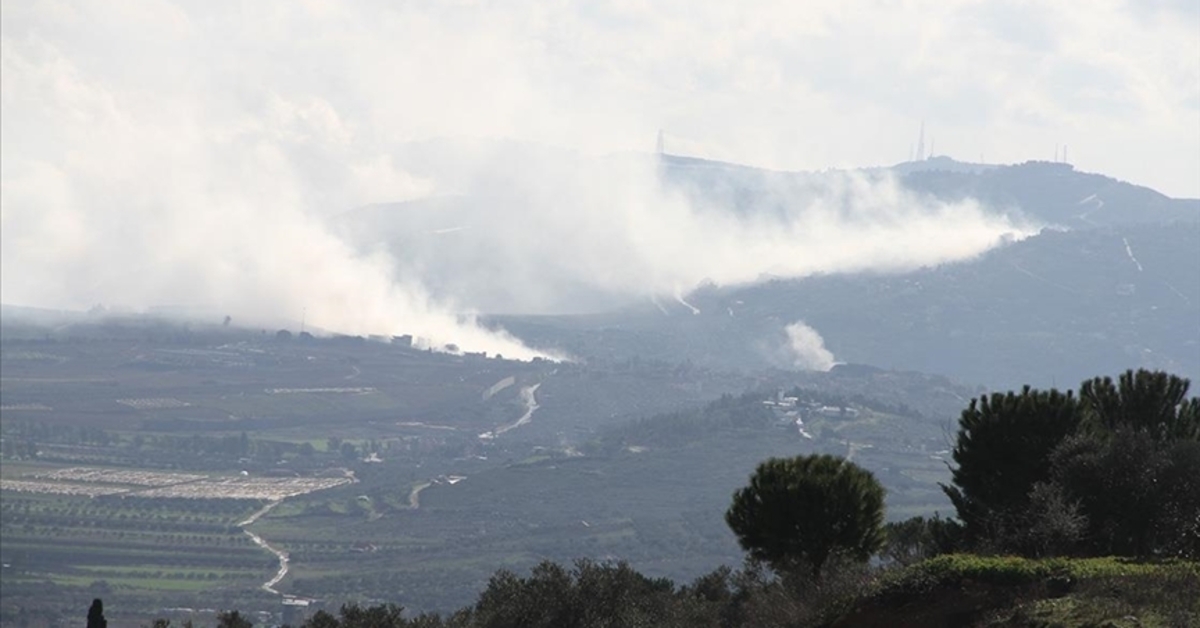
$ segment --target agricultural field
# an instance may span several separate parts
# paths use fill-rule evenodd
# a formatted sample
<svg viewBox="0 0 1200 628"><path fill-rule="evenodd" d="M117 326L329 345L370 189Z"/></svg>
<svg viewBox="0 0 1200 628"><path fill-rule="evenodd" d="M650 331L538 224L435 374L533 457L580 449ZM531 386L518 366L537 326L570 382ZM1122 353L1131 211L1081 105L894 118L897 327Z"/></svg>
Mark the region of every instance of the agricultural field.
<svg viewBox="0 0 1200 628"><path fill-rule="evenodd" d="M249 527L266 504L352 482L352 477L324 478L227 476L114 468L66 466L35 462L6 462L0 477L0 535L3 539L6 600L34 593L44 595L46 588L64 593L57 601L67 608L100 591L115 601L138 604L157 599L172 601L168 606L202 607L201 601L267 597L255 594L278 567L278 556L264 549L261 538L249 533Z"/></svg>
<svg viewBox="0 0 1200 628"><path fill-rule="evenodd" d="M253 542L238 525L258 507L252 500L178 499L69 494L39 491L10 491L6 485L0 505L0 533L3 543L5 606L38 600L32 607L43 613L69 612L98 594L130 606L208 606L201 600L223 601L252 595L274 567L276 560Z"/></svg>
<svg viewBox="0 0 1200 628"><path fill-rule="evenodd" d="M876 472L889 491L889 513L894 519L946 508L935 482L944 480L949 425L968 391L939 378L881 371L731 373L662 362L519 363L476 355L455 356L354 338L276 340L275 335L223 329L143 338L120 327L101 339L9 337L0 346L0 580L5 592L0 619L55 623L102 594L115 625L139 625L166 611L176 619L204 618L203 609L236 608L278 620L282 600L295 596L335 607L344 601L393 602L415 609L448 610L470 601L498 568L525 569L543 559L622 558L649 574L687 580L742 557L722 519L730 495L763 458L819 451L847 455ZM804 398L804 424L763 404L794 388Z"/></svg>
<svg viewBox="0 0 1200 628"><path fill-rule="evenodd" d="M740 564L742 553L722 520L730 496L763 458L820 452L847 455L875 471L888 487L889 517L896 519L950 508L936 483L948 479L945 463L936 453L944 444L941 424L864 409L852 417L815 417L805 424L809 435L767 413L754 425L722 424L703 411L653 417L633 424L614 424L580 447L533 447L524 455L490 466L487 461L463 460L447 467L461 473L428 481L381 464L362 474L360 483L292 500L263 517L257 530L290 550L293 568L283 587L296 595L385 601L425 610L449 610L469 602L497 568L524 570L544 559L566 562L579 557L627 559L645 574L685 581L724 565ZM730 415L758 416L746 406L761 406L761 398L733 399Z"/></svg>
<svg viewBox="0 0 1200 628"><path fill-rule="evenodd" d="M42 471L28 471L12 479L0 478L0 490L22 493L95 496L112 495L134 498L217 499L275 501L352 482L351 478L251 477L247 474L226 477L181 473L81 467L66 467Z"/></svg>

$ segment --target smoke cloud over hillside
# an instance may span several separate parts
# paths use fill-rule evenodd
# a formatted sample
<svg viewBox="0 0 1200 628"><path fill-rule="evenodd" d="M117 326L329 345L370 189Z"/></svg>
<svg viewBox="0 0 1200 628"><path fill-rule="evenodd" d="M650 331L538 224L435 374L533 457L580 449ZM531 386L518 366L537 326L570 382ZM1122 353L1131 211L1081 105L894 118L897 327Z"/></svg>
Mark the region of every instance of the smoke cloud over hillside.
<svg viewBox="0 0 1200 628"><path fill-rule="evenodd" d="M788 338L792 361L794 367L805 370L828 371L835 365L834 355L825 347L823 339L816 330L801 321L797 321L785 327Z"/></svg>
<svg viewBox="0 0 1200 628"><path fill-rule="evenodd" d="M326 228L317 212L323 205L350 203L379 194L401 198L420 191L422 183L390 168L385 157L355 143L329 106L319 101L290 102L269 93L254 111L228 112L223 116L207 109L211 102L125 89L90 76L58 50L42 42L14 48L6 40L4 49L3 298L6 303L82 309L100 303L132 308L167 306L204 310L262 324L289 324L304 317L314 326L349 333L414 333L436 346L451 343L526 358L540 355L506 334L481 328L470 317L430 301L418 277L396 276L389 257L358 254Z"/></svg>
<svg viewBox="0 0 1200 628"><path fill-rule="evenodd" d="M610 307L632 298L680 295L707 281L727 285L779 277L866 270L895 271L971 257L1029 228L1012 218L968 201L950 204L916 196L885 175L844 172L802 177L803 185L787 179L767 182L750 207L737 208L738 190L706 189L698 193L652 156L623 155L604 159L580 157L567 152L518 146L500 146L481 154L465 151L450 172L425 168L419 172L426 180L451 182L456 195L429 201L368 208L343 217L349 240L364 246L389 247L404 266L425 278L436 294L492 311L552 313ZM700 179L720 179L725 175L710 166Z"/></svg>
<svg viewBox="0 0 1200 628"><path fill-rule="evenodd" d="M736 59L761 60L762 50L716 58L690 56L706 26L675 41L642 31L638 8L617 3L593 16L530 5L511 8L438 3L429 7L311 2L181 3L147 1L108 4L5 3L3 21L1 266L4 303L65 308L183 306L255 321L287 323L303 316L315 327L351 333L410 333L440 344L530 358L540 352L475 321L472 311L572 311L657 295L684 294L701 282L740 283L762 278L860 270L895 270L968 258L1030 228L969 201L949 205L914 196L883 175L832 174L808 191L767 190L772 201L764 211L730 211L730 196L718 190L705 198L664 180L658 161L631 148L651 149L656 130L665 124L690 129L673 146L710 157L761 158L768 165L804 165L793 158L775 159L783 144L772 145L750 109L721 100L722 85L757 101L804 98L769 88L781 79L769 66L726 67ZM871 109L841 110L815 97L805 119L841 120ZM617 23L628 23L628 44L648 47L642 60L611 49ZM404 201L381 209L368 221L352 222L353 207ZM715 120L711 143L701 138L701 119ZM746 149L755 137L764 150ZM786 116L770 118L782 130Z"/></svg>

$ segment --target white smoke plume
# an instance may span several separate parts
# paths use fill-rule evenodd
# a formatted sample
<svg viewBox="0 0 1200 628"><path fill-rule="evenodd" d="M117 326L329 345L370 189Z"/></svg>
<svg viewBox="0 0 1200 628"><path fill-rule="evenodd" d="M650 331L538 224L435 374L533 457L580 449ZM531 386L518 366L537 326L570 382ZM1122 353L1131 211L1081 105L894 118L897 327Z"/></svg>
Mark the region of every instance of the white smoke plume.
<svg viewBox="0 0 1200 628"><path fill-rule="evenodd" d="M662 184L655 159L617 152L650 144L664 116L697 131L717 119L726 138L730 121L751 119L751 109L681 109L697 101L681 75L731 82L751 101L825 102L775 90L779 77L691 53L701 48L636 28L618 32L613 25L639 20L635 6L611 6L596 17L533 3L514 8L464 3L394 4L269 1L241 4L133 0L110 3L5 2L0 23L0 100L0 298L4 303L80 309L99 303L137 308L171 305L200 308L239 320L295 321L303 314L312 326L349 333L410 333L443 344L525 358L544 354L475 321L472 310L565 311L647 296L682 294L705 280L728 284L779 276L858 270L895 270L969 257L1027 229L970 202L939 204L913 197L886 177L847 174L827 177L814 193L777 189L772 212L731 213L714 203ZM409 216L403 204L381 224L402 223L401 246L356 235L347 240L343 212L368 204L430 198L466 203L465 209ZM623 52L622 36L658 45L637 56ZM835 120L842 108L812 105L807 118ZM709 12L691 35L707 41L704 29L723 22ZM544 150L553 145L578 147L578 152ZM750 155L743 140L729 154Z"/></svg>
<svg viewBox="0 0 1200 628"><path fill-rule="evenodd" d="M508 146L492 156L463 158L475 168L454 168L486 173L456 181L460 196L429 205L413 204L374 209L351 229L353 240L380 245L389 242L404 262L421 271L438 295L469 302L486 310L550 313L599 307L633 297L661 297L674 301L704 282L735 286L769 277L800 277L812 274L869 270L897 271L972 257L1008 239L1030 234L1030 227L969 200L950 203L915 196L887 175L842 172L776 182L766 179L761 205L744 211L732 210L729 190L705 190L703 194L685 194L678 185L663 181L657 161L649 156L596 159ZM460 175L424 170L422 174L434 180L452 179Z"/></svg>
<svg viewBox="0 0 1200 628"><path fill-rule="evenodd" d="M418 279L394 276L394 264L386 255L360 255L326 229L316 211L327 202L345 203L376 194L402 198L422 191L421 182L389 168L386 159L357 144L333 110L319 100L299 104L270 97L254 115L214 121L201 104L182 99L127 92L88 79L73 62L46 45L16 50L4 42L3 299L7 303L76 308L103 302L133 308L169 305L211 310L242 320L273 322L306 319L317 327L351 333L414 334L437 348L451 342L465 349L483 349L522 359L541 355L506 334L491 331L429 299ZM314 184L300 168L302 158L317 160L323 177ZM51 137L30 137L24 125L37 126Z"/></svg>
<svg viewBox="0 0 1200 628"><path fill-rule="evenodd" d="M801 370L828 371L835 365L834 355L825 347L823 339L817 331L802 321L797 321L785 326L788 341L789 357L792 361L792 366Z"/></svg>

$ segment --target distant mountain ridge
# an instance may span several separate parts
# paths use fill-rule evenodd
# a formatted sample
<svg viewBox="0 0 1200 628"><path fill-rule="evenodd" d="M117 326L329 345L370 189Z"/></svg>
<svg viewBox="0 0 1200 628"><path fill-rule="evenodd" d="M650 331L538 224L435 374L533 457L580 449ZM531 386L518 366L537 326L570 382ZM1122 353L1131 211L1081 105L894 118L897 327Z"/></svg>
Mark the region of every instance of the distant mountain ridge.
<svg viewBox="0 0 1200 628"><path fill-rule="evenodd" d="M1053 227L1025 240L990 251L976 259L903 273L845 273L795 279L777 278L746 286L706 286L685 296L689 309L665 299L611 313L580 317L502 318L513 331L540 342L561 341L575 354L614 357L639 355L754 368L768 364L788 366L783 326L801 319L818 330L838 360L949 375L965 382L994 386L1071 385L1090 375L1140 366L1165 369L1200 381L1200 199L1172 199L1153 190L1100 175L1078 172L1067 164L1035 162L1006 166L967 164L938 157L866 173L892 172L906 188L945 202L971 198ZM661 163L665 178L699 196L717 189L745 207L772 203L769 192L782 177L801 187L821 175L777 173L732 165L666 156Z"/></svg>
<svg viewBox="0 0 1200 628"><path fill-rule="evenodd" d="M1200 382L1200 223L1134 225L1069 231L1053 230L986 253L976 260L894 274L859 273L772 280L748 286L700 288L685 298L700 314L670 301L640 305L614 313L569 317L506 317L499 319L511 331L534 342L558 342L572 354L617 359L633 355L739 367L790 366L784 326L800 320L815 328L838 360L947 375L965 383L1012 388L1025 383L1071 385L1090 375L1136 367L1165 369Z"/></svg>
<svg viewBox="0 0 1200 628"><path fill-rule="evenodd" d="M972 198L996 207L1015 207L1027 214L1053 225L1075 228L1141 223L1200 222L1200 199L1172 199L1152 189L1124 182L1102 175L1075 171L1070 164L1032 161L1016 165L995 167L972 172L935 168L910 170L902 175L906 187L944 199ZM901 172L905 163L895 168Z"/></svg>
<svg viewBox="0 0 1200 628"><path fill-rule="evenodd" d="M1015 211L1049 225L1076 228L1151 222L1200 222L1200 199L1173 199L1150 188L1125 182L1099 174L1080 172L1068 163L1036 161L1007 165L960 162L948 157L939 156L920 161L904 162L890 167L853 170L870 176L895 175L906 189L944 201L976 200L997 210ZM786 183L799 189L820 181L823 173L780 172L693 158L664 155L661 159L663 178L671 184L688 187L701 194L721 190L740 204L770 202L771 198L758 192Z"/></svg>
<svg viewBox="0 0 1200 628"><path fill-rule="evenodd" d="M640 356L746 368L790 366L783 328L801 319L816 329L838 360L949 375L968 383L1015 386L1025 383L1074 385L1079 378L1141 366L1166 369L1200 380L1200 199L1173 199L1149 188L1074 169L1070 164L1034 161L1012 165L973 164L935 156L926 160L852 172L874 181L890 177L919 199L948 204L972 198L990 211L1008 213L1047 227L1042 233L961 262L900 273L843 273L795 279L764 276L758 283L736 286L703 285L689 294L665 295L651 303L566 281L548 268L525 269L545 293L575 306L565 315L492 317L528 342L561 348L584 359ZM494 189L469 189L458 195L358 209L341 218L352 240L433 261L424 267L433 290L464 288L470 280L482 304L503 303L509 295L502 263L496 264L485 238L506 221L518 220L520 192L499 181ZM822 189L830 173L773 171L744 165L673 155L622 155L609 161L654 159L662 186L711 211L771 215ZM568 169L587 163L573 156Z"/></svg>
<svg viewBox="0 0 1200 628"><path fill-rule="evenodd" d="M529 203L562 203L550 220L562 220L573 212L576 200L561 190L576 178L597 177L593 169L603 172L653 168L665 195L679 195L704 212L773 219L789 215L796 206L828 194L828 188L850 175L880 181L892 177L910 194L948 204L974 198L992 213L1006 213L1039 225L1078 228L1146 222L1200 221L1200 199L1173 200L1155 191L1098 175L1077 172L1070 165L1038 162L1007 166L965 163L942 157L888 167L826 173L773 171L745 165L672 155L623 154L590 161L569 153L547 155L531 147L503 145L471 167L483 173L471 178L457 171L438 174L453 163L446 155L425 166L432 180L445 180L453 193L396 203L378 203L348 211L334 218L334 228L365 251L388 250L399 262L402 275L416 269L434 296L495 313L582 313L604 311L631 303L631 295L556 273L557 265L515 257L506 247L520 247L519 239L542 237L538 223L523 212ZM526 167L548 178L534 189L515 175ZM516 299L509 285L514 267L522 273L522 298ZM530 229L514 232L514 224L526 224ZM571 250L564 249L557 254L571 256Z"/></svg>

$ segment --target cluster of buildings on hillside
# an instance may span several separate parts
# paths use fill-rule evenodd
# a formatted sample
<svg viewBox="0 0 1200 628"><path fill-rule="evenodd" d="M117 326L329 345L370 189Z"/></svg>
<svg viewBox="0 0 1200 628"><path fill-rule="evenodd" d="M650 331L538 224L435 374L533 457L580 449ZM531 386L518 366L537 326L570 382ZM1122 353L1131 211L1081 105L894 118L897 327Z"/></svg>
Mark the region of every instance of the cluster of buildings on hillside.
<svg viewBox="0 0 1200 628"><path fill-rule="evenodd" d="M856 408L848 406L832 406L813 401L801 401L799 397L787 396L781 390L774 399L763 400L763 404L772 410L779 425L795 425L801 435L810 439L814 437L805 430L805 419L811 420L816 417L837 418L855 418L859 416L861 411Z"/></svg>

